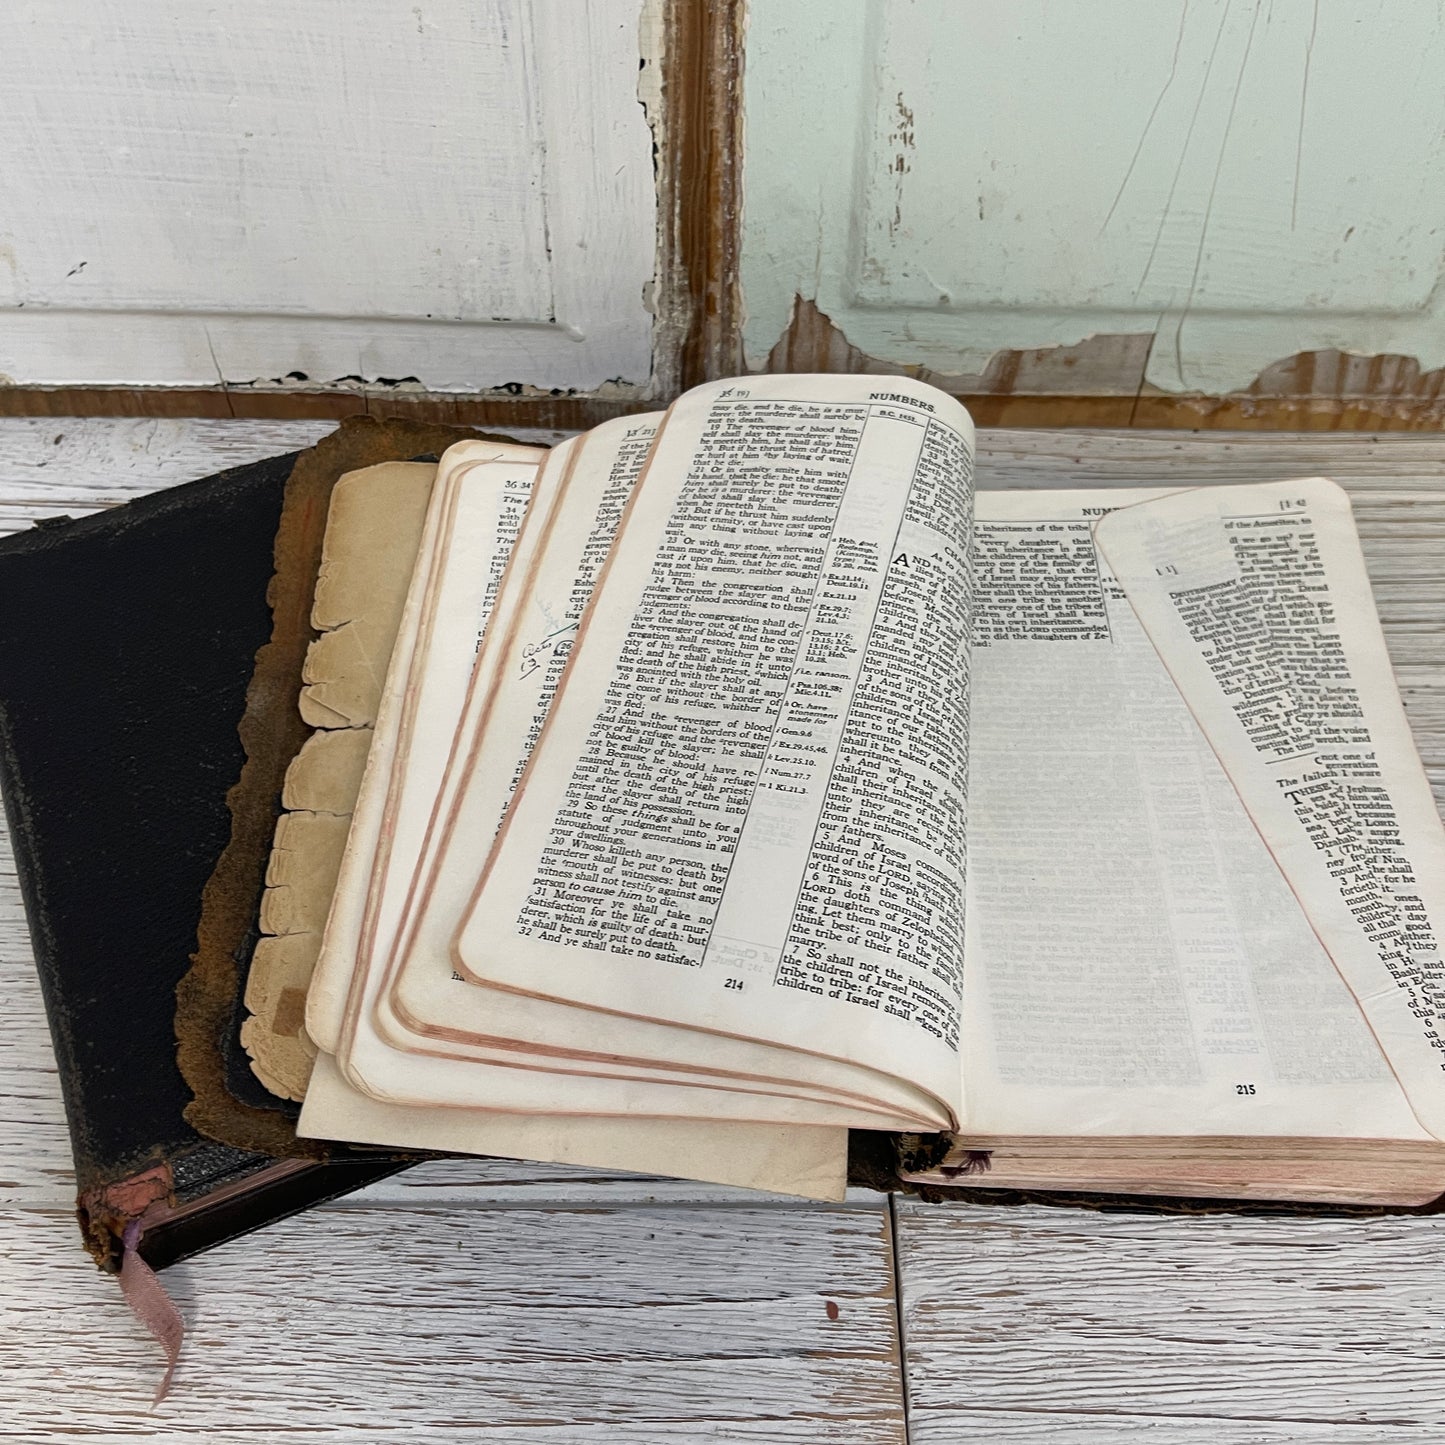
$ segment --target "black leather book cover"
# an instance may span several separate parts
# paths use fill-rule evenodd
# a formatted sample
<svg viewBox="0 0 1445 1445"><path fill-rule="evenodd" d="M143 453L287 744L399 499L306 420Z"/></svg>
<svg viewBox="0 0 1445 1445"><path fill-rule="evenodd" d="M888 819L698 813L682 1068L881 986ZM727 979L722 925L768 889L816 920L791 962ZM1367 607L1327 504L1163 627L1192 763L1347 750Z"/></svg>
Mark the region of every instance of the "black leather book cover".
<svg viewBox="0 0 1445 1445"><path fill-rule="evenodd" d="M177 986L193 965L204 894L234 837L230 796L249 760L238 725L258 708L253 681L259 650L294 632L298 657L309 634L309 610L292 590L287 613L271 608L278 527L293 512L313 531L323 524L329 490L314 485L319 451L332 481L350 465L444 447L460 431L367 421L350 423L316 450L241 467L77 520L61 519L0 540L0 780L72 1134L82 1231L96 1260L113 1269L119 1258L119 1234L130 1219L142 1218L141 1254L156 1266L396 1170L396 1161L352 1151L343 1163L276 1157L287 1149L236 1147L224 1129L202 1132L186 1117L195 1093L177 1062ZM221 1078L234 1010L227 1004L211 1037L188 1039L192 1055L210 1050ZM264 856L228 885L239 917L258 903ZM299 455L314 484L304 497L287 492ZM295 708L291 697L272 699L278 717ZM243 984L240 957L232 960L232 988ZM256 807L274 812L280 800L263 796ZM291 1121L275 1115L283 1139Z"/></svg>

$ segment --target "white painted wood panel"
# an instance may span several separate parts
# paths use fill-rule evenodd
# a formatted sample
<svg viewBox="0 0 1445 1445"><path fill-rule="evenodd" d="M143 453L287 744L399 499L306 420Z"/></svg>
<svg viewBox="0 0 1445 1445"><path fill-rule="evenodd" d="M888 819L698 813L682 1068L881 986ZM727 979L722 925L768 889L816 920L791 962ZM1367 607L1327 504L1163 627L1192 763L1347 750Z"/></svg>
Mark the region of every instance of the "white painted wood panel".
<svg viewBox="0 0 1445 1445"><path fill-rule="evenodd" d="M1078 343L1096 334L1144 337L1148 381L1163 388L1218 392L1245 385L1272 362L1315 347L1416 356L1425 369L1445 363L1440 283L1445 252L1445 15L1435 0L1382 0L1349 6L1243 0L1095 0L1063 6L1044 0L882 0L836 5L817 0L753 0L747 51L746 224L743 265L749 355L760 359L786 325L794 293L813 298L857 347L882 360L976 378L998 350Z"/></svg>
<svg viewBox="0 0 1445 1445"><path fill-rule="evenodd" d="M651 322L644 293L652 281L655 219L651 134L638 95L641 0L372 0L362 7L342 0L250 0L246 5L126 4L121 0L34 0L7 15L0 117L9 160L0 176L0 371L18 383L240 384L302 375L311 382L414 378L431 390L471 390L502 385L593 389L609 381L645 383L651 371Z"/></svg>

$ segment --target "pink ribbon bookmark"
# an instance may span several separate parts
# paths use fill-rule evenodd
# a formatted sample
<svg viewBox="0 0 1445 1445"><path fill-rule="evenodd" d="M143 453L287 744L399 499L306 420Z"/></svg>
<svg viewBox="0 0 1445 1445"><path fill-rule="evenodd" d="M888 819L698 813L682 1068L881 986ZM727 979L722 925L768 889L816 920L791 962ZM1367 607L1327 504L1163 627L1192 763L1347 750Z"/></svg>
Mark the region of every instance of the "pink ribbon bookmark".
<svg viewBox="0 0 1445 1445"><path fill-rule="evenodd" d="M163 1348L169 1364L154 1397L153 1405L159 1404L165 1397L170 1387L184 1338L184 1323L179 1312L155 1273L139 1254L136 1247L142 1232L140 1219L134 1217L126 1225L122 1236L123 1252L119 1281L133 1314Z"/></svg>

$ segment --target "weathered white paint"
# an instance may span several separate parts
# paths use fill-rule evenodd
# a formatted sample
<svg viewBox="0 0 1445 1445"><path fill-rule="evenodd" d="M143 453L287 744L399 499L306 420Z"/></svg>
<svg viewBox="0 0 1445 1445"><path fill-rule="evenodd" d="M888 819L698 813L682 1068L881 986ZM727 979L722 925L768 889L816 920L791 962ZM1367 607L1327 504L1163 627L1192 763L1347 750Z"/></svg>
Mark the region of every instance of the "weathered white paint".
<svg viewBox="0 0 1445 1445"><path fill-rule="evenodd" d="M1445 1431L1445 1374L1439 1363L1439 1337L1445 1318L1433 1272L1443 1244L1440 1223L1432 1219L1177 1218L1038 1207L937 1209L904 1199L897 1206L913 1442L976 1439L1026 1441L1129 1439L1157 1425L1169 1441L1437 1441Z"/></svg>
<svg viewBox="0 0 1445 1445"><path fill-rule="evenodd" d="M166 1438L486 1441L608 1439L620 1443L660 1438L686 1421L699 1439L831 1440L868 1445L902 1445L902 1413L886 1204L824 1208L519 1203L511 1207L455 1207L417 1199L409 1207L321 1208L169 1269L164 1281L191 1326L171 1396L153 1415L144 1409L155 1380L154 1347L128 1317L113 1282L101 1278L75 1245L73 1219L31 1209L0 1217L7 1249L0 1262L6 1425L50 1440L65 1432L164 1433Z"/></svg>
<svg viewBox="0 0 1445 1445"><path fill-rule="evenodd" d="M749 356L760 359L786 325L795 292L812 299L871 356L963 377L979 374L998 350L1075 343L1096 334L1152 333L1146 379L1160 387L1218 392L1246 384L1269 363L1315 347L1415 355L1426 369L1445 363L1445 138L1445 15L1433 0L1382 0L1349 6L1245 0L1092 0L1083 4L974 0L752 0L747 44L744 281Z"/></svg>
<svg viewBox="0 0 1445 1445"><path fill-rule="evenodd" d="M653 277L655 214L651 133L637 95L641 0L378 0L200 6L172 0L137 7L118 0L46 0L7 17L0 125L8 140L0 197L0 372L19 383L213 384L279 380L299 371L315 383L416 377L429 390L471 390L514 383L554 389L645 382L651 373L651 321L645 293Z"/></svg>
<svg viewBox="0 0 1445 1445"><path fill-rule="evenodd" d="M1445 1224L1435 1218L1334 1221L1096 1215L1088 1211L921 1205L855 1191L841 1208L797 1205L700 1185L546 1166L463 1160L428 1164L167 1271L192 1330L170 1400L150 1412L159 1354L78 1246L67 1135L12 863L0 829L0 1386L0 1420L14 1438L215 1442L399 1440L496 1445L673 1445L698 1440L769 1445L903 1445L904 1377L897 1358L895 1267L901 1283L912 1445L969 1441L1077 1445L1144 1439L1164 1445L1283 1445L1287 1442L1423 1445L1445 1438L1437 1279L1445 1268ZM1445 801L1445 570L1445 439L1137 433L983 432L979 476L988 486L1080 486L1334 474L1351 492L1417 736ZM316 440L326 422L0 420L0 528L98 506Z"/></svg>

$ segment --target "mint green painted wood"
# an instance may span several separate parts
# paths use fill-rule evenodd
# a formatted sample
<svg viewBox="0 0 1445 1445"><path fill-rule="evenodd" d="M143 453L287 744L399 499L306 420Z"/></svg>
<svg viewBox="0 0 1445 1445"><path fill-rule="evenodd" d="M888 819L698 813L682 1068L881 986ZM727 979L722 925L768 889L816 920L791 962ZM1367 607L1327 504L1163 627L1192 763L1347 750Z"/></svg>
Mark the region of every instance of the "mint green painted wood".
<svg viewBox="0 0 1445 1445"><path fill-rule="evenodd" d="M976 379L996 352L1132 334L1144 344L1101 350L1087 364L1089 388L1133 391L1147 355L1147 380L1158 387L1219 392L1246 384L1270 363L1315 347L1414 355L1426 369L1445 363L1445 303L1439 287L1445 240L1445 17L1434 0L1382 0L1354 5L1213 0L1011 0L752 0L747 44L744 281L749 356L762 357L787 323L794 293L814 299L858 348L885 361Z"/></svg>

